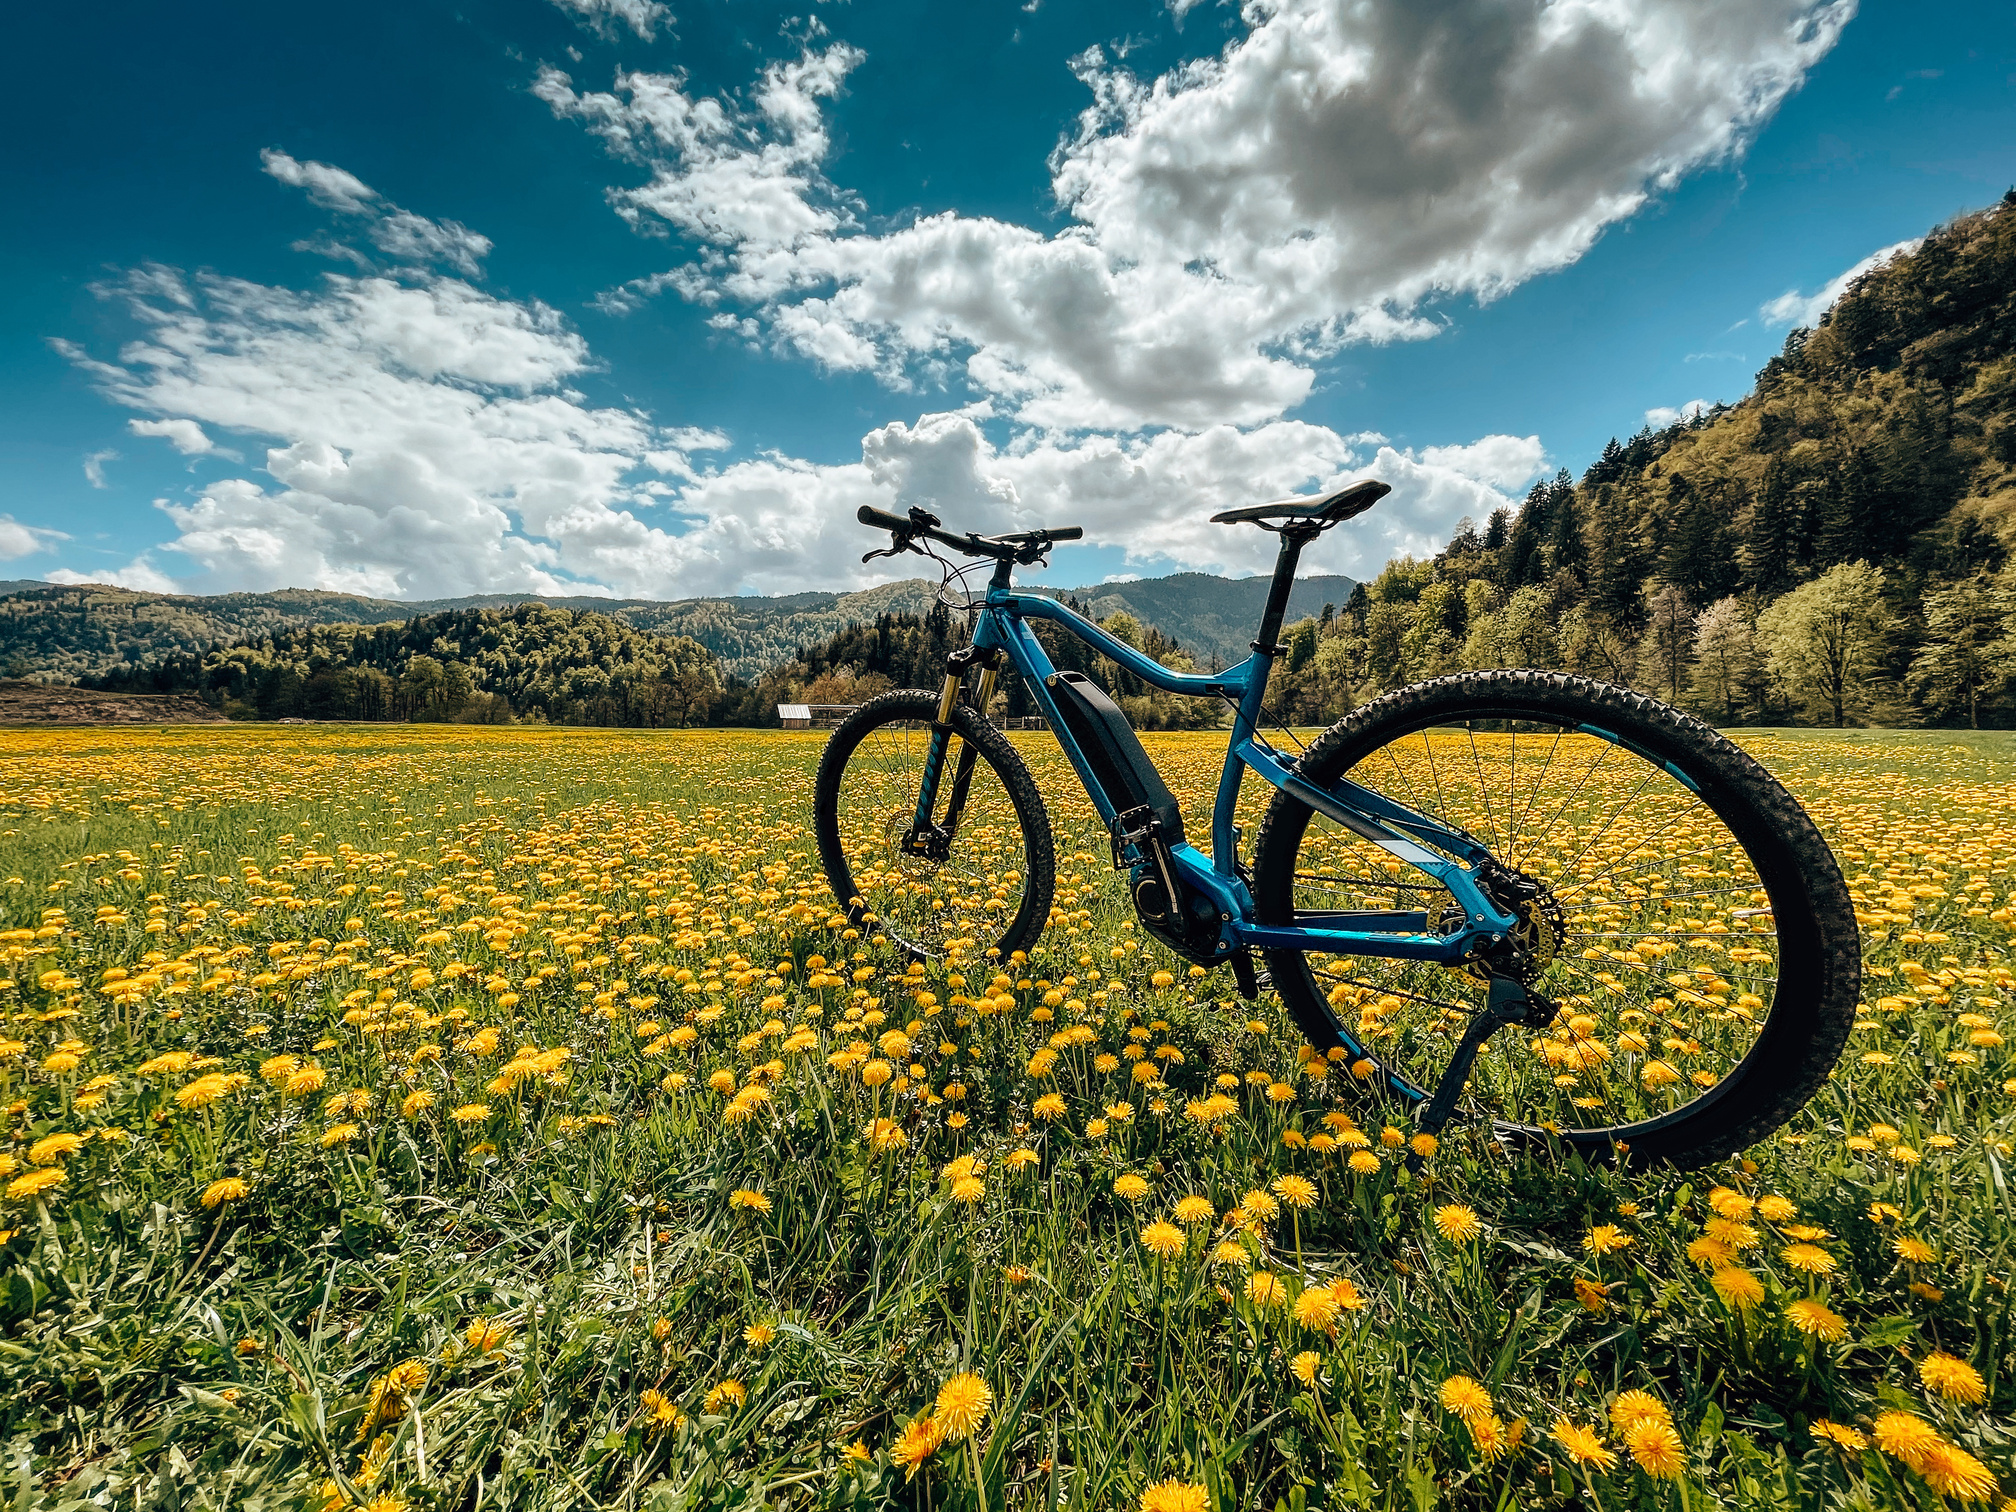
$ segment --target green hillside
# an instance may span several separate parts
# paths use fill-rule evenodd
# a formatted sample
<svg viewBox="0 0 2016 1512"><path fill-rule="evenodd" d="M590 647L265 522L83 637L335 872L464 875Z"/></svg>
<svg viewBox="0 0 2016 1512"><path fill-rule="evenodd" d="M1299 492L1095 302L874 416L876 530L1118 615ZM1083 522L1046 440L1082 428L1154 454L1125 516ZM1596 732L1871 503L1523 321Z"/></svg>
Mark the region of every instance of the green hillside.
<svg viewBox="0 0 2016 1512"><path fill-rule="evenodd" d="M1918 250L1862 277L1813 331L1795 330L1741 403L1609 447L1577 482L1564 473L1535 487L1520 509L1464 526L1434 560L1394 562L1331 623L1299 626L1281 700L1301 718L1325 718L1390 686L1465 667L1554 666L1635 684L1725 723L2006 725L2016 718L2016 346L2016 191L1997 205L1934 230Z"/></svg>
<svg viewBox="0 0 2016 1512"><path fill-rule="evenodd" d="M887 614L922 615L930 609L936 584L912 578L848 594L809 592L777 597L722 597L678 601L513 595L405 602L310 590L200 596L167 595L100 585L0 584L0 674L69 682L314 625L385 625L428 614L535 604L607 616L648 634L691 637L712 652L724 673L750 679L791 659L796 651ZM1231 579L1195 573L1058 591L1092 605L1099 616L1124 612L1189 647L1204 661L1243 658L1265 594L1265 578ZM1346 577L1318 577L1298 584L1296 603L1313 613L1323 601L1343 602L1355 584Z"/></svg>

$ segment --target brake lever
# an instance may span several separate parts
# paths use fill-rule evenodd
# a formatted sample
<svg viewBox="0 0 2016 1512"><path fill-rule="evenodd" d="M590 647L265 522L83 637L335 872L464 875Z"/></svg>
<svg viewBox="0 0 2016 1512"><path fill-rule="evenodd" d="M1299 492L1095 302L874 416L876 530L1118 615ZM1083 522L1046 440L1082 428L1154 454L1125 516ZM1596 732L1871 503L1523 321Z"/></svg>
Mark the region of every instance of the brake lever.
<svg viewBox="0 0 2016 1512"><path fill-rule="evenodd" d="M913 536L891 531L892 545L888 548L864 553L861 560L864 564L877 558L898 556L906 552L929 555L916 541Z"/></svg>

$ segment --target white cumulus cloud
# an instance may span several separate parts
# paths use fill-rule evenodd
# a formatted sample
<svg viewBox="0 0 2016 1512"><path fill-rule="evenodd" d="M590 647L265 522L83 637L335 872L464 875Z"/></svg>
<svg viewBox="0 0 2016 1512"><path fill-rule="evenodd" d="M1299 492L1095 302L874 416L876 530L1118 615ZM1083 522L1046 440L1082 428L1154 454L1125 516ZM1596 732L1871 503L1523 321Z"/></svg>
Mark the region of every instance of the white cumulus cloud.
<svg viewBox="0 0 2016 1512"><path fill-rule="evenodd" d="M558 70L543 70L534 89L559 115L582 120L650 176L612 196L632 224L675 230L702 248L698 258L611 294L614 308L669 287L834 370L874 370L895 386L917 371L957 372L1025 423L1059 430L1260 423L1308 394L1317 360L1344 343L1432 336L1436 298L1464 294L1487 299L1581 256L1601 232L1692 169L1733 157L1841 32L1855 0L1333 0L1250 0L1246 31L1219 54L1142 81L1093 51L1074 61L1094 100L1051 160L1053 193L1074 222L1056 235L948 210L889 231L868 229L852 196L826 179L822 107L862 55L838 43L764 70L750 106L690 94L680 74L619 73L612 92L581 92Z"/></svg>
<svg viewBox="0 0 2016 1512"><path fill-rule="evenodd" d="M26 525L18 522L8 515L0 515L0 560L13 560L53 548L56 543L69 540L69 536L59 531Z"/></svg>
<svg viewBox="0 0 2016 1512"><path fill-rule="evenodd" d="M1704 413L1711 407L1708 401L1697 398L1676 406L1657 406L1649 408L1644 412L1644 422L1655 429L1662 429L1682 420L1691 420Z"/></svg>
<svg viewBox="0 0 2016 1512"><path fill-rule="evenodd" d="M199 424L191 420L176 418L155 420L131 419L128 423L128 430L136 436L165 438L182 455L202 455L215 450L215 445Z"/></svg>
<svg viewBox="0 0 2016 1512"><path fill-rule="evenodd" d="M1923 239L1914 237L1880 249L1863 258L1809 295L1792 289L1763 305L1758 313L1767 326L1794 326L1813 327L1857 279L1901 255L1908 255L1916 251Z"/></svg>
<svg viewBox="0 0 2016 1512"><path fill-rule="evenodd" d="M607 35L612 33L617 22L627 26L646 42L652 40L659 25L669 19L669 8L656 0L552 0L556 5L592 29Z"/></svg>
<svg viewBox="0 0 2016 1512"><path fill-rule="evenodd" d="M1377 475L1394 486L1376 512L1331 535L1310 556L1311 567L1367 575L1395 552L1433 550L1461 516L1483 517L1545 464L1537 437L1496 436L1418 452L1290 419L1120 435L1022 429L993 424L987 404L881 425L863 438L860 459L826 464L770 454L719 466L708 461L729 439L711 431L662 425L633 409L593 406L573 385L592 364L586 342L557 312L536 302L503 299L448 270L330 273L308 291L150 266L98 288L137 328L110 361L63 342L57 345L112 400L136 412L131 431L222 460L213 431L247 439L264 464L158 501L175 534L119 568L50 576L197 592L307 585L398 598L520 591L671 597L860 586L921 570L917 560L859 562L878 539L855 522L858 506L929 506L960 527L985 531L1071 523L1145 569L1265 570L1275 543L1258 530L1209 525L1216 510ZM344 216L402 214L338 169L301 185Z"/></svg>

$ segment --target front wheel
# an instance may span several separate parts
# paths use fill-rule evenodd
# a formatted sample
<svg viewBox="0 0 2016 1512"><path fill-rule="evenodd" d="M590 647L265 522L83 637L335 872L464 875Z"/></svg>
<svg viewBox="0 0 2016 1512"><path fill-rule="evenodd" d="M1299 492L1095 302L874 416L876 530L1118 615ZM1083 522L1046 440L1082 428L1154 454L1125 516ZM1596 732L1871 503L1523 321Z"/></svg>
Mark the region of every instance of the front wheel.
<svg viewBox="0 0 2016 1512"><path fill-rule="evenodd" d="M939 702L938 694L898 689L863 704L836 729L824 750L815 780L814 826L824 872L842 910L916 956L938 958L995 948L1002 959L1031 948L1048 918L1055 881L1054 845L1045 806L1028 769L1005 736L968 706L955 708L951 746L938 782L932 818L942 821L956 791L961 801L949 841L922 855L902 843L911 831Z"/></svg>
<svg viewBox="0 0 2016 1512"><path fill-rule="evenodd" d="M1632 1159L1692 1166L1735 1153L1784 1123L1813 1095L1838 1058L1854 1017L1860 979L1859 932L1835 857L1799 803L1754 760L1707 725L1631 690L1552 672L1507 669L1441 678L1385 695L1327 731L1298 763L1299 774L1322 786L1346 777L1470 834L1531 894L1519 909L1533 990L1560 1005L1555 1025L1543 1033L1501 1030L1475 1062L1466 1093L1473 1110L1513 1137L1554 1136L1591 1152L1627 1145ZM1413 1103L1429 1095L1487 988L1481 972L1377 957L1269 952L1271 978L1304 1034L1368 1084ZM1402 909L1422 913L1431 932L1460 926L1461 911L1440 884L1281 792L1268 809L1255 854L1256 917L1268 925L1320 910Z"/></svg>

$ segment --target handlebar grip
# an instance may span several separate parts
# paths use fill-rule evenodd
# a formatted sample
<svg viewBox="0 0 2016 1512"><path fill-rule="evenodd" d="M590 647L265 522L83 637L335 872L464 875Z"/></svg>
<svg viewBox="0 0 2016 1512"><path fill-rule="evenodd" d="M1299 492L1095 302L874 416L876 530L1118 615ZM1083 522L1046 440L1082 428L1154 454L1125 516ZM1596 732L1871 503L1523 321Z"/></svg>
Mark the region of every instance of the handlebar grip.
<svg viewBox="0 0 2016 1512"><path fill-rule="evenodd" d="M1066 527L1050 530L1045 532L1051 540L1061 542L1083 539L1084 531L1081 527Z"/></svg>
<svg viewBox="0 0 2016 1512"><path fill-rule="evenodd" d="M906 517L883 511L864 504L857 510L857 520L862 524L898 532L911 533L914 529L911 521Z"/></svg>

